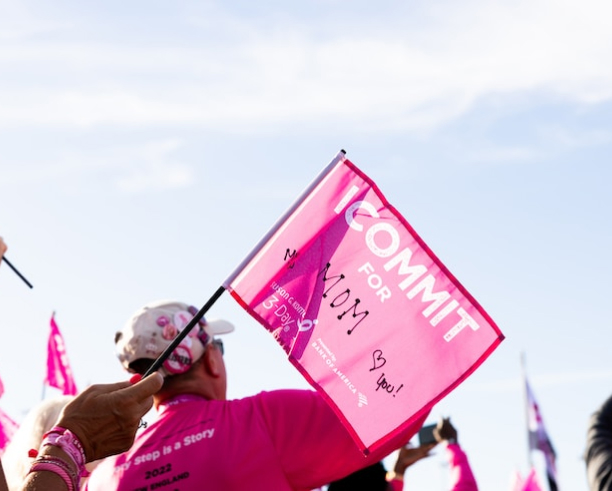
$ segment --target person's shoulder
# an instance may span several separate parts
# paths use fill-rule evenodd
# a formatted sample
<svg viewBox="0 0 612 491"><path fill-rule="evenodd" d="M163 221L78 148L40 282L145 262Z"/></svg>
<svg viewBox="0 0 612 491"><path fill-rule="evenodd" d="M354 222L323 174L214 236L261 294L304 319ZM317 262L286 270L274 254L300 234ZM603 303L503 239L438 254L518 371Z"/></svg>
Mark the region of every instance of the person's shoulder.
<svg viewBox="0 0 612 491"><path fill-rule="evenodd" d="M304 398L313 399L321 398L317 391L306 389L276 389L274 390L261 391L255 394L239 398L230 399L226 402L234 403L242 401L252 401L276 399L300 399Z"/></svg>
<svg viewBox="0 0 612 491"><path fill-rule="evenodd" d="M232 399L225 402L231 406L248 406L253 405L267 407L284 407L296 405L312 405L325 404L321 396L315 390L301 389L277 389L279 390L262 391L256 394L242 398Z"/></svg>
<svg viewBox="0 0 612 491"><path fill-rule="evenodd" d="M313 390L301 389L278 389L280 390L263 391L252 397L260 400L269 401L318 401L322 399L318 392Z"/></svg>

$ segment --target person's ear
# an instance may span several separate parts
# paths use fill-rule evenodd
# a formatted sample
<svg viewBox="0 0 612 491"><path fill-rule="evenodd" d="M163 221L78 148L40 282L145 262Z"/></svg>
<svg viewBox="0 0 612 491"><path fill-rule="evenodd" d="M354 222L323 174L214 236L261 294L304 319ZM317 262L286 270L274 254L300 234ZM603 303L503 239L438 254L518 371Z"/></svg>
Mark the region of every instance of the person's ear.
<svg viewBox="0 0 612 491"><path fill-rule="evenodd" d="M203 357L203 362L206 372L213 377L217 378L221 376L223 372L222 367L222 363L221 357L217 355L217 350L213 349L208 345L205 350Z"/></svg>

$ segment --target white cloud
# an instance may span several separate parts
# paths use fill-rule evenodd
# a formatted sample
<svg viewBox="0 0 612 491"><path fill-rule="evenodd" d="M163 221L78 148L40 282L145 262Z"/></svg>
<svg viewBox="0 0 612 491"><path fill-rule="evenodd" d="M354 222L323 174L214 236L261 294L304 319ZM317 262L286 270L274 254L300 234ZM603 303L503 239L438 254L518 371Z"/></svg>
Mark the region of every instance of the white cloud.
<svg viewBox="0 0 612 491"><path fill-rule="evenodd" d="M507 163L528 162L538 157L540 153L534 148L519 146L512 147L506 146L490 147L492 146L485 146L471 152L471 153L467 158L470 162L477 163Z"/></svg>
<svg viewBox="0 0 612 491"><path fill-rule="evenodd" d="M0 1L0 40L7 41L26 39L34 36L58 31L65 28L69 25L65 22L52 21L40 17L33 14L32 9L28 8L24 2L8 1Z"/></svg>
<svg viewBox="0 0 612 491"><path fill-rule="evenodd" d="M174 161L170 155L183 144L179 139L169 139L159 141L150 142L125 153L119 161L130 164L122 166L123 175L117 179L116 183L119 190L126 193L139 193L188 187L194 182L194 175L193 170L189 165Z"/></svg>
<svg viewBox="0 0 612 491"><path fill-rule="evenodd" d="M183 146L183 141L176 138L166 138L133 145L113 145L96 148L79 149L72 147L60 155L50 156L46 155L43 161L21 161L19 165L0 160L0 168L2 172L0 187L14 186L28 182L47 183L57 181L65 185L69 182L75 183L70 189L77 190L81 188L76 183L81 179L94 179L99 180L108 175L118 190L124 193L139 193L189 187L195 182L195 170L188 164L175 159L172 154Z"/></svg>
<svg viewBox="0 0 612 491"><path fill-rule="evenodd" d="M116 181L118 189L127 193L137 193L187 187L193 183L194 175L192 168L186 164L174 161L169 158L169 154L181 146L182 142L176 139L171 139L163 141L152 142L138 149L135 156L139 163L128 167L125 174Z"/></svg>
<svg viewBox="0 0 612 491"><path fill-rule="evenodd" d="M193 179L192 170L187 166L183 164L166 164L158 163L149 165L137 170L133 170L130 174L123 177L117 181L117 185L120 190L127 193L137 193L167 189L188 187L191 183Z"/></svg>
<svg viewBox="0 0 612 491"><path fill-rule="evenodd" d="M565 150L586 147L608 144L612 141L612 131L599 129L591 130L585 130L582 128L570 130L559 125L541 127L538 132L542 140L551 145L561 150Z"/></svg>
<svg viewBox="0 0 612 491"><path fill-rule="evenodd" d="M228 31L223 43L204 40L197 44L122 44L109 38L104 42L29 42L0 49L0 66L20 76L30 76L28 83L0 82L0 126L30 125L80 127L102 124L127 125L195 124L235 131L256 131L265 127L282 127L289 123L317 124L328 120L371 131L410 130L434 127L462 115L480 98L498 93L543 93L571 102L593 104L612 99L612 32L606 19L612 18L612 5L600 0L572 1L533 0L520 2L475 0L468 2L445 4L420 14L424 19L418 28L403 29L401 19L389 18L387 25L360 31L360 26L339 26L325 37L309 27L308 20L276 25L268 31L225 15L216 18L218 30L226 22ZM51 73L57 83L45 83Z"/></svg>

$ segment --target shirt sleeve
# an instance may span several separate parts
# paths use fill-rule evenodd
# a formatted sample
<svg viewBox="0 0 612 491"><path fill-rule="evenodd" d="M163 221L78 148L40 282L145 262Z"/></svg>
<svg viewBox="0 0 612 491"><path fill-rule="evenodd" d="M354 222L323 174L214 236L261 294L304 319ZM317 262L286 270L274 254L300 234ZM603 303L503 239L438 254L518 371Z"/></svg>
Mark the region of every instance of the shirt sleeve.
<svg viewBox="0 0 612 491"><path fill-rule="evenodd" d="M399 479L394 479L389 481L390 490L393 491L403 491L404 487L404 481Z"/></svg>
<svg viewBox="0 0 612 491"><path fill-rule="evenodd" d="M477 484L469 463L467 456L457 443L447 445L447 453L449 461L451 477L451 491L478 491Z"/></svg>
<svg viewBox="0 0 612 491"><path fill-rule="evenodd" d="M341 478L357 470L380 460L410 439L420 428L427 414L376 451L364 456L342 423L329 406L317 392L305 390L281 390L260 393L261 409L275 448L276 448L283 469L288 479L296 489L312 489Z"/></svg>

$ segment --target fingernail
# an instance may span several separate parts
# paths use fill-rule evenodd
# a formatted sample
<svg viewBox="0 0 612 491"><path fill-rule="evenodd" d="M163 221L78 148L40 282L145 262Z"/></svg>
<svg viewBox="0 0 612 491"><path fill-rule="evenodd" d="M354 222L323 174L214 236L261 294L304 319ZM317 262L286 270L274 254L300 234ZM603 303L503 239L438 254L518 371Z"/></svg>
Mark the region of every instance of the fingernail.
<svg viewBox="0 0 612 491"><path fill-rule="evenodd" d="M129 380L129 381L132 385L137 383L142 380L142 375L140 374L134 374Z"/></svg>

